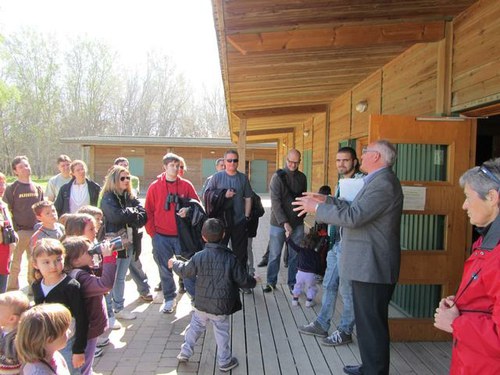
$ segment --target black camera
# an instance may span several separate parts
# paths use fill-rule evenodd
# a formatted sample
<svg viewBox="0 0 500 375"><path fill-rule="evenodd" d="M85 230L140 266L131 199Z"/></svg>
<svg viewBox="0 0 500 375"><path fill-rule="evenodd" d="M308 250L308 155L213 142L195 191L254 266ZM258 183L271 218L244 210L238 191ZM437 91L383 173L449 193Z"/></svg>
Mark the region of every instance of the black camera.
<svg viewBox="0 0 500 375"><path fill-rule="evenodd" d="M173 203L175 204L175 210L176 212L180 210L181 206L180 205L180 200L178 195L169 193L165 201L164 208L167 212L168 211L170 210L170 204Z"/></svg>
<svg viewBox="0 0 500 375"><path fill-rule="evenodd" d="M115 246L111 249L114 251L118 251L119 252L125 250L123 243L122 238L118 236L109 240L110 246ZM102 255L102 248L103 242L99 242L89 249L88 252L91 255Z"/></svg>
<svg viewBox="0 0 500 375"><path fill-rule="evenodd" d="M6 222L5 222L3 227L2 230L3 244L7 245L16 242L16 239L15 232L12 226Z"/></svg>

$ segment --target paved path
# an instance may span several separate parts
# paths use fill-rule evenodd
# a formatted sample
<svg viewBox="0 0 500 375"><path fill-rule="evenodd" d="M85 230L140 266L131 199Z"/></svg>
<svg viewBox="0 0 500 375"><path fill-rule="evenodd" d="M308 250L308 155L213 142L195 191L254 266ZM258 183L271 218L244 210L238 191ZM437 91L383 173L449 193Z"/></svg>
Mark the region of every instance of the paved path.
<svg viewBox="0 0 500 375"><path fill-rule="evenodd" d="M183 333L190 320L191 305L187 295L180 296L175 314L170 315L159 313L160 304L144 303L140 300L132 280L127 280L126 285L126 309L137 313L138 319L130 321L120 321L125 328L110 333L111 344L105 348L104 356L95 360L94 372L105 374L193 374L199 372L199 365L204 339L200 339L195 351L195 355L188 363L178 367L176 356L179 352L183 339ZM267 246L269 229L269 214L270 200L264 196L263 203L266 208L266 215L260 220L258 235L254 241L255 260L258 264ZM143 242L143 251L141 255L141 260L149 278L149 284L153 287L159 283L159 277L157 268L152 256L150 236L145 235ZM256 271L265 274L265 268ZM215 345L211 337L210 342L210 346Z"/></svg>

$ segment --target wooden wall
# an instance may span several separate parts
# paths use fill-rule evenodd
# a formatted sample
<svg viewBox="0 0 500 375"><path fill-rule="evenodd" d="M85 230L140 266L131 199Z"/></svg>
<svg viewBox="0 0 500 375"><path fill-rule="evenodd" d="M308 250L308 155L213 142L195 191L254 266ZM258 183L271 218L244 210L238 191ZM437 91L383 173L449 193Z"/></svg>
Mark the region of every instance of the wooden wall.
<svg viewBox="0 0 500 375"><path fill-rule="evenodd" d="M452 78L452 110L456 111L491 102L500 100L500 0L485 0L477 2L455 19L453 23L454 36Z"/></svg>
<svg viewBox="0 0 500 375"><path fill-rule="evenodd" d="M326 161L329 171L334 171L336 150L340 141L363 138L368 135L369 114L397 114L415 116L442 115L436 112L439 103L446 99L453 110L466 109L473 105L477 106L500 100L500 7L500 1L492 0L482 0L472 6L453 21L453 48L449 58L451 67L452 95L451 104L446 97L437 97L438 93L442 93L439 66L446 66L448 62L439 60L447 57L440 53L440 42L416 44L351 89L331 102L328 134L329 150ZM355 107L360 100L367 100L368 108L366 112L360 113L356 112ZM330 172L327 179L330 184L335 180Z"/></svg>
<svg viewBox="0 0 500 375"><path fill-rule="evenodd" d="M325 167L326 153L326 114L324 114L313 117L312 124L312 134L310 133L308 137L312 139L312 180L311 178L312 185L307 188L311 191L317 191L325 183L324 178L326 171Z"/></svg>
<svg viewBox="0 0 500 375"><path fill-rule="evenodd" d="M427 44L417 44L406 51L401 55L383 67L381 107L381 113L386 114L431 115L435 113L437 78L437 57L439 43L429 43Z"/></svg>
<svg viewBox="0 0 500 375"><path fill-rule="evenodd" d="M211 159L215 160L223 155L227 148L176 147L154 146L141 147L101 146L91 146L91 153L92 157L89 166L90 172L96 182L102 184L107 171L117 156L131 157L144 157L144 175L141 179L141 191L145 192L150 183L155 180L156 176L163 172L162 166L162 158L168 152L173 152L181 156L185 159L187 167L185 178L191 181L197 190L200 191L204 181L202 174L202 159ZM263 148L259 149L248 148L246 152L246 157L248 161L258 159L263 159L268 161L268 174L267 178L268 184L272 174L276 169L276 150ZM211 151L216 151L212 155Z"/></svg>

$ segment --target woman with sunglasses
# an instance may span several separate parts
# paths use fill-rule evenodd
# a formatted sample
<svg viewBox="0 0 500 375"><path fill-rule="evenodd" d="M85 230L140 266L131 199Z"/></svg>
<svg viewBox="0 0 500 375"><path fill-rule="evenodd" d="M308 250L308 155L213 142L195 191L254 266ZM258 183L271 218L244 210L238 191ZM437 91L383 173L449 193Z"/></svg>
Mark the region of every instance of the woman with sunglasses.
<svg viewBox="0 0 500 375"><path fill-rule="evenodd" d="M146 224L146 211L137 198L133 195L130 180L129 170L121 166L115 165L110 170L106 176L102 194L101 206L104 216L106 237L122 236L124 250L118 252L116 277L112 292L113 309L115 313L115 318L129 320L136 318L135 314L124 310L124 299L125 277L128 269L131 268L131 274L138 287L139 295L146 301L151 301L147 279L135 277L138 273L132 271L141 251L142 232L137 231Z"/></svg>
<svg viewBox="0 0 500 375"><path fill-rule="evenodd" d="M460 179L460 184L464 189L466 197L463 206L471 222L481 235L472 247L472 254L466 261L461 282L456 294L442 299L436 311L434 326L453 335L453 344L450 374L500 374L500 216L500 157L484 163L481 167L475 167L465 172Z"/></svg>

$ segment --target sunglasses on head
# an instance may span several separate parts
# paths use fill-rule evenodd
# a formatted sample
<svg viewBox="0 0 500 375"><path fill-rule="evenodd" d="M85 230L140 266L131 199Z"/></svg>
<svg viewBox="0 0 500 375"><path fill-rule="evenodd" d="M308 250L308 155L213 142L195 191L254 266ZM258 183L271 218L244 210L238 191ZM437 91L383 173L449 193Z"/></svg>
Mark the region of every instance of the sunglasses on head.
<svg viewBox="0 0 500 375"><path fill-rule="evenodd" d="M498 184L500 184L500 179L495 176L490 170L483 165L483 166L480 167L480 171Z"/></svg>
<svg viewBox="0 0 500 375"><path fill-rule="evenodd" d="M130 176L121 176L120 179L120 181L130 180Z"/></svg>
<svg viewBox="0 0 500 375"><path fill-rule="evenodd" d="M226 162L231 163L238 163L239 159L226 159Z"/></svg>

